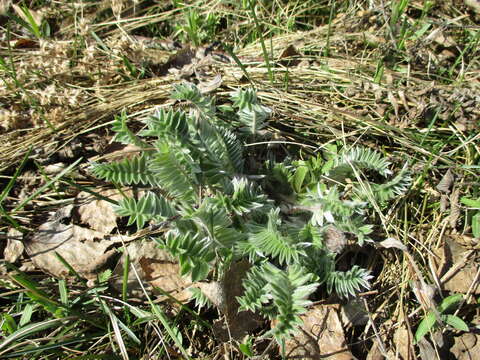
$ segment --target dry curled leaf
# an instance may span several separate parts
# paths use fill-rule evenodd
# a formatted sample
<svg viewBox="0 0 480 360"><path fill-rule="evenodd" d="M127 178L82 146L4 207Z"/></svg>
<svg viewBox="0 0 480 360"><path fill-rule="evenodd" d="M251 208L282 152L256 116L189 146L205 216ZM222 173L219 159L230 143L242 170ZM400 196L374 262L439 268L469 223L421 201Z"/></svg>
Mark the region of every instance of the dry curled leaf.
<svg viewBox="0 0 480 360"><path fill-rule="evenodd" d="M122 240L120 237L112 237L106 238L105 234L76 225L70 224L64 224L63 220L69 216L73 207L73 205L58 210L53 216L53 220L46 222L40 226L32 238L26 241L26 251L35 266L40 269L58 277L66 277L69 271L56 255L57 252L77 273L88 279L92 279L96 277L97 272L101 270L116 250L111 247Z"/></svg>
<svg viewBox="0 0 480 360"><path fill-rule="evenodd" d="M279 63L285 66L297 66L300 62L299 58L300 54L297 50L294 45L289 45L288 47L283 50L279 57Z"/></svg>
<svg viewBox="0 0 480 360"><path fill-rule="evenodd" d="M478 268L479 265L474 261L467 261L472 254L472 250L469 250L460 244L454 238L447 238L439 249L435 249L434 252L438 257L433 258L438 269L437 272L438 277L442 279L442 290L446 290L458 293L467 293L475 279ZM480 286L472 288L472 293L476 294L480 294Z"/></svg>
<svg viewBox="0 0 480 360"><path fill-rule="evenodd" d="M76 201L81 204L78 207L78 212L80 216L80 219L83 224L88 225L94 230L107 234L111 233L113 229L117 227L117 223L116 221L118 217L115 212L111 203L105 200L100 199L86 192L82 192L77 195ZM102 196L117 201L122 199L124 197L115 189L108 189L97 192ZM126 192L129 196L132 191Z"/></svg>
<svg viewBox="0 0 480 360"><path fill-rule="evenodd" d="M459 202L460 190L459 188L455 188L451 194L449 199L450 201L450 214L448 219L449 223L452 228L456 228L457 222L460 216L460 209Z"/></svg>
<svg viewBox="0 0 480 360"><path fill-rule="evenodd" d="M4 258L6 262L15 263L20 257L24 251L23 235L19 230L13 229L9 229L7 236L7 243L4 250Z"/></svg>
<svg viewBox="0 0 480 360"><path fill-rule="evenodd" d="M301 316L303 324L299 332L285 343L287 359L320 359L351 360L355 358L350 351L347 346L343 328L338 315L338 308L330 305L318 305Z"/></svg>
<svg viewBox="0 0 480 360"><path fill-rule="evenodd" d="M449 194L450 193L450 189L452 186L454 182L454 177L453 173L450 168L448 170L442 178L441 180L436 187L437 190L443 193Z"/></svg>
<svg viewBox="0 0 480 360"><path fill-rule="evenodd" d="M217 301L212 301L224 316L224 319L220 319L214 323L213 330L217 338L221 341L228 341L230 338L238 340L242 338L249 332L257 328L263 321L260 316L249 311L238 312L239 304L236 297L243 295L243 289L242 282L251 266L248 261L243 260L232 264L224 275L224 279L220 282L221 288L220 292L221 296L217 296ZM206 292L207 297L212 300L212 295L210 295Z"/></svg>
<svg viewBox="0 0 480 360"><path fill-rule="evenodd" d="M346 245L347 241L345 234L340 230L333 225L329 225L325 230L324 235L325 244L328 249L332 252L336 253L340 253Z"/></svg>
<svg viewBox="0 0 480 360"><path fill-rule="evenodd" d="M409 360L414 358L411 350L412 348L413 337L411 333L403 323L402 325L397 328L393 336L393 339L397 353L399 354L401 359L405 360Z"/></svg>
<svg viewBox="0 0 480 360"><path fill-rule="evenodd" d="M203 81L199 82L198 87L198 88L202 94L206 94L211 92L215 90L222 85L222 78L220 74L217 74L216 76L211 79L207 81Z"/></svg>
<svg viewBox="0 0 480 360"><path fill-rule="evenodd" d="M408 252L408 250L406 246L398 240L394 238L390 237L379 243L380 246L386 248L396 248L403 251Z"/></svg>

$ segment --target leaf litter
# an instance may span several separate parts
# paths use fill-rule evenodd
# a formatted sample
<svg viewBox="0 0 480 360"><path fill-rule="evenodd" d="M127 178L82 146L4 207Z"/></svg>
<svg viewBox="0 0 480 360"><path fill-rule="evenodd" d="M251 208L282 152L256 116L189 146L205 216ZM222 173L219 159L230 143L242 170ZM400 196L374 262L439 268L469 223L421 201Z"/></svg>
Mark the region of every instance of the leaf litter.
<svg viewBox="0 0 480 360"><path fill-rule="evenodd" d="M432 24L435 29L427 39L430 44L412 55L410 79L407 87L394 82L401 79L398 72L387 73L383 84L376 84L369 80L371 73L364 68L373 67L367 58L376 59L374 51L388 45L388 38L384 38L379 30L379 10L370 9L347 18L339 16L332 24L331 46L350 49L361 48L363 40L369 42L363 51L373 51L361 60L350 54L340 61L334 58L319 59L312 56L308 59L303 58L305 53L312 53L325 46L326 27L320 27L310 33L295 34L276 38L272 43L272 50L281 65L289 66L291 81L288 85L296 95L296 107L293 111L284 105L293 102L288 93L262 93L263 100L269 101L276 106L277 113L286 118L294 112L302 122L302 126L322 128L323 124L313 121L309 114L314 110L316 119L321 118L331 122L325 129L330 130L334 126L340 124L354 130L366 126L374 137L379 133L374 121L382 121L384 115L389 124L415 131L425 131L435 112L442 121L451 117L458 132L451 133L457 135L478 129L478 123L475 119L478 114L478 81L468 81L469 73L465 74L467 82L449 86L432 81L421 73L421 69L440 64L450 64L459 56L456 47L463 46L452 37L448 26ZM58 249L64 251L62 256L82 275L92 278L106 258L115 257L111 251L122 246L122 239L109 235L117 225L108 205L95 200L80 211L80 225L75 225L68 221L69 216L60 215L40 226L38 236L34 237L38 251L27 250L36 257L38 252L48 254L44 259L37 257L36 264L49 273L65 275L65 267L57 262L55 268L49 269L49 262L58 259L51 254ZM165 81L155 79L142 81L142 89L158 89L149 95L141 94L141 99L161 99L174 78L194 78L198 81L205 74L206 91L237 86L241 72L227 63L221 69L215 69L209 88L208 74L213 63L202 63L202 53L192 48L184 53L176 46L162 48L163 53L152 52L160 65L168 64ZM134 243L127 244L132 254L131 264L140 269L142 281L171 292L189 287L189 282L173 277L176 262L144 245L146 250L135 250ZM2 111L2 128L11 129L35 126L38 131L32 130L25 138L25 143L16 141L14 132L1 138L2 150L5 160L2 167L15 161L23 153L18 147L31 145L30 138L38 137L45 129L45 124L17 111L18 104ZM99 114L107 110L91 98L85 107L86 117L78 116L72 108L62 111L45 95L38 94L38 99L46 102L45 107L51 111L53 124L65 124L57 143L77 132L81 125L84 129L107 118ZM126 89L122 101L113 101L122 96L121 90L123 86L117 72L118 63L114 64L109 60L101 64L107 69L97 84L113 86L109 89L99 87L95 91L99 103L110 102L116 108L106 114L116 113L123 107L131 107L139 101L133 88ZM258 44L240 50L238 56L247 67L251 77L261 85L264 78L257 63L259 58ZM451 267L462 270L475 262L466 256L471 248L452 251L449 244L441 245L443 252L455 254L443 267L438 276L444 276ZM223 299L227 297L221 283L202 285L205 292L210 286L212 302L229 314ZM467 273L452 281L447 279L444 290L467 292L473 280ZM475 345L471 338L463 335L455 338L458 357L468 352L468 348L475 349ZM332 107L356 109L360 112L373 108L377 109L368 113L369 119L364 121L348 112L332 111ZM99 51L88 47L84 57L84 63L88 63L89 59L105 59ZM49 49L45 44L39 44L49 54L66 57L70 48ZM12 242L8 244L10 260L17 260L22 248ZM338 91L321 95L328 85L338 86L338 89L346 89L347 99ZM114 50L122 49L121 39L113 37L106 42ZM448 209L449 191L459 189L451 184L443 189L437 188L445 197ZM385 242L383 247L395 247L403 251L409 244ZM431 358L435 356L433 349L421 343L420 350ZM456 242L468 239L467 235L453 233L448 236ZM465 1L471 12L478 12L478 1ZM75 259L74 252L79 257L102 260L97 262L80 262ZM77 66L75 74L92 73L92 68L84 72ZM458 218L449 225L454 229L461 224ZM405 328L396 332L394 338L403 337ZM98 214L105 214L104 223L94 217ZM21 55L26 59L30 56L39 56L33 52ZM344 73L356 73L358 77L344 77ZM307 80L309 86L306 94L301 94ZM346 337L339 332L337 339L340 343ZM148 43L150 39L133 39L137 41ZM456 340L462 341L466 347L462 349ZM327 72L320 71L323 65L329 67ZM29 65L27 61L20 65L20 76L23 66ZM447 288L452 284L460 284L458 288ZM52 153L56 146L45 147ZM315 103L327 104L323 107L315 107ZM219 333L226 330L226 326L221 326ZM178 54L170 55L173 50L178 50ZM434 247L425 241L423 246ZM409 137L402 139L408 145ZM312 97L316 97L313 103L308 102ZM131 61L138 60L132 54ZM117 277L122 275L120 271L115 273ZM32 238L25 243L31 245ZM118 88L111 84L121 84ZM450 160L447 154L443 159ZM292 50L289 44L295 44ZM57 66L62 69L60 61Z"/></svg>

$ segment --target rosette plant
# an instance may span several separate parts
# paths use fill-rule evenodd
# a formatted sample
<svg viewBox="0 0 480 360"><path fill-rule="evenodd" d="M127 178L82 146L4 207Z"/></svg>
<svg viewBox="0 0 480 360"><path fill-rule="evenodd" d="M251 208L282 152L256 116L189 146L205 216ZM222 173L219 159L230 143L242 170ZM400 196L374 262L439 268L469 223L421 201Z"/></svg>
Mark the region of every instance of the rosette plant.
<svg viewBox="0 0 480 360"><path fill-rule="evenodd" d="M117 117L113 126L116 141L137 146L141 150L138 156L113 163L92 164L94 176L119 185L140 187L144 190L141 198L123 198L116 207L118 214L128 217L128 224L142 228L147 224L165 224L168 230L155 240L177 258L183 275L190 275L194 281L214 278L218 280L233 263L240 260L247 260L252 266L243 281L244 293L238 300L241 310L250 310L275 320L275 326L269 333L280 341L291 334L301 323L300 315L306 311L312 295L320 285L342 297L354 296L359 291L369 288L371 276L367 270L355 265L346 271L336 270L336 258L345 246L346 238L355 239L361 245L369 241L373 226L368 223L368 214L373 205L383 206L407 190L412 180L406 166L393 177L389 162L380 154L367 148L354 147L340 150L330 147L328 152L303 160L284 158L277 162L278 149L244 146L268 135L267 125L271 110L260 103L253 89L239 90L231 96L231 105L216 107L213 98L202 95L194 84L184 83L175 87L172 95L180 104L177 109L160 109L143 121L145 126L136 133L127 128L125 112ZM375 173L380 183L370 181L362 174Z"/></svg>

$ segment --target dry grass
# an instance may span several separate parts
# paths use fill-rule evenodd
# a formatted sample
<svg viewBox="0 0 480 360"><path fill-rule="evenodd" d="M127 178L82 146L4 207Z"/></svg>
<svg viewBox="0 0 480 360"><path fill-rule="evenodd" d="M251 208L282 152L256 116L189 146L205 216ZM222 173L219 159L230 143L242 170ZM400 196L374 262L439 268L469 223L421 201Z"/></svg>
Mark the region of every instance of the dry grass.
<svg viewBox="0 0 480 360"><path fill-rule="evenodd" d="M83 9L61 4L45 15L48 20L61 13L55 39L33 39L24 49L18 39L30 37L17 26L1 38L0 51L5 64L1 67L0 108L0 169L3 179L9 179L27 151L33 149L31 159L45 165L60 161L67 163L79 156L103 155L101 149L94 150L94 144L103 141L105 149L111 136L108 129L113 116L125 110L132 119L147 114L157 106L169 105L168 94L182 76L191 81L207 81L217 74L221 74L222 84L215 92L221 100L231 91L243 86L256 86L261 102L273 109L272 126L280 143L298 143L308 153L314 153L331 143L352 145L358 143L377 149L401 163L407 159L416 176L409 195L393 204L387 212L377 214L384 231L378 238L395 237L408 247L423 280L434 286L441 282L435 271L436 249L453 236L471 237L465 209L461 207L458 221L451 221L455 200L450 197L445 211L440 205L442 192L435 188L448 168L458 176L454 186L463 195L479 196L478 175L480 161L479 102L479 15L464 7L454 8L459 1L437 4L423 17L423 2L410 1L404 22L411 32L399 48L400 24L389 25L391 11L387 1L352 2L338 10L330 24L327 2L288 5L274 0L271 8L256 8L264 30L262 35L253 31L251 14L219 1L214 3L198 1L181 8L158 4L143 6L138 2L125 4L119 18L109 11L107 2L83 4ZM413 330L423 312L413 293L412 281L420 280L409 259L393 249L372 257L370 265L378 274L374 287L376 295L368 297L369 309L388 354L396 354L395 329L403 325ZM194 69L155 74L158 65L166 63L174 53L167 41L156 48L137 35L150 35L153 28L163 35L175 33L174 24L183 22L188 9L205 16L213 10L226 22L213 39L237 45L235 52L243 69L225 52L218 50L215 58L194 64ZM54 209L72 197L67 193L60 193L53 188L31 203L27 211L11 214L26 229L34 230L40 213ZM305 14L305 30L290 29L286 24L291 14ZM260 41L252 41L263 38L271 57L272 84L263 59ZM354 334L356 342L374 339L374 331L369 327L362 335ZM478 310L463 312L470 322L478 325ZM19 200L19 190L8 199L7 211L12 209ZM357 351L367 354L371 341L356 346ZM146 70L144 77L132 72L124 57L139 71ZM473 243L470 261L478 255L478 246ZM296 48L287 59L282 53L290 46ZM1 224L0 231L7 233L7 222ZM89 164L84 161L78 168L83 169Z"/></svg>

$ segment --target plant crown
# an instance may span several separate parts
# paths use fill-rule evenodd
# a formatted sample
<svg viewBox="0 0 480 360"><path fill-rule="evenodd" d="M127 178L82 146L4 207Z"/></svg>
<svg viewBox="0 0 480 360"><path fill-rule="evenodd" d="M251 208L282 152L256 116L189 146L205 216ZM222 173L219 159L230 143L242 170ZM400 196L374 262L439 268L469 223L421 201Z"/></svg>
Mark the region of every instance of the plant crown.
<svg viewBox="0 0 480 360"><path fill-rule="evenodd" d="M354 296L360 290L370 288L370 272L356 265L346 271L337 270L335 260L344 247L347 239L355 239L360 246L369 241L374 226L366 221L368 212L374 203L381 207L407 190L411 182L411 176L406 166L392 177L389 162L379 153L370 149L358 147L338 149L330 144L323 153L304 160L284 159L278 162L279 150L270 148L244 147L246 143L268 136L267 124L271 111L268 107L261 105L254 90L238 90L231 96L232 104L216 108L213 98L202 95L194 84L186 83L175 86L172 98L189 105L181 110L160 109L143 121L145 127L135 134L127 126L126 112L116 117L113 127L116 141L141 148L140 155L114 163L93 164L92 171L95 176L120 186L137 185L145 190L139 198L123 198L115 208L119 215L128 216L128 225L136 224L139 229L150 223L166 222L168 229L157 242L179 260L181 275L190 275L194 282L214 277L221 278L226 269L239 260L248 260L251 267L243 282L244 294L237 298L241 310L251 310L276 321L276 326L268 333L280 341L289 336L301 323L300 315L306 312L310 296L321 285L342 297ZM375 174L380 183L367 180L366 172Z"/></svg>

